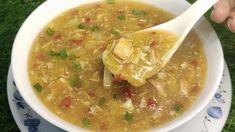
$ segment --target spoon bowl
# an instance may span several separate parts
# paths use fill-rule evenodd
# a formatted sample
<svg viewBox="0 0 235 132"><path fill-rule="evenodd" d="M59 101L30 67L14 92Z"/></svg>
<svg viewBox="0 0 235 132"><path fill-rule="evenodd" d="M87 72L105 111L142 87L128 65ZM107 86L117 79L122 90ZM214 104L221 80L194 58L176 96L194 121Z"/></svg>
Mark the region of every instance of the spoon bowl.
<svg viewBox="0 0 235 132"><path fill-rule="evenodd" d="M127 73L132 75L126 75L125 78L128 82L134 86L138 87L146 83L146 80L154 75L159 71L169 62L171 58L180 46L188 34L197 22L204 14L207 11L219 0L197 0L194 4L179 16L165 23L152 27L142 30L135 32L126 36L111 44L108 47L103 54L103 61L108 70L115 75L119 74L124 75L126 74L116 68L112 68L107 62L110 60L118 60L118 63L125 67L125 65L129 67L129 61L137 58L141 58L141 56L134 55L134 46L136 50L141 49L141 45L133 44L137 41L138 35L146 33L154 32L155 35L160 33L166 34L161 37L165 40L159 45L165 45L165 47L168 47L167 50L164 50L164 52L157 56L157 61L152 63L151 66L148 67L144 64L140 66L140 64L132 66L132 69L136 69L139 73ZM168 36L173 38L172 41L167 41ZM149 50L151 55L151 51L155 49L151 48Z"/></svg>
<svg viewBox="0 0 235 132"><path fill-rule="evenodd" d="M197 22L205 13L207 11L217 2L219 1L217 0L206 0L208 1L202 0L197 0L194 4L179 16L169 21L159 25L149 28L139 31L137 33L139 32L155 30L165 30L173 33L177 35L178 37L178 38L174 45L162 58L163 61L164 59L164 64L166 64L177 50L181 44L188 34L192 29Z"/></svg>

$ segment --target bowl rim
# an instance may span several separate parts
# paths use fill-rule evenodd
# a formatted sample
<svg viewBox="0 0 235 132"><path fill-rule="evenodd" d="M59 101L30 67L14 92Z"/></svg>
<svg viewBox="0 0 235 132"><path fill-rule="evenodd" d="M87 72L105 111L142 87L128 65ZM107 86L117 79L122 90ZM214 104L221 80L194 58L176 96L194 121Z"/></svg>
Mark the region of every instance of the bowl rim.
<svg viewBox="0 0 235 132"><path fill-rule="evenodd" d="M29 25L33 20L32 19L40 10L48 8L46 7L51 4L53 0L49 0L44 2L32 12L29 16L25 21L19 30L15 39L12 50L12 54L11 59L13 76L14 76L17 87L20 93L30 107L37 113L42 117L51 123L65 130L70 131L88 131L78 126L77 125L76 129L71 127L75 125L72 125L66 121L65 120L62 124L60 120L56 120L52 117L47 115L42 111L39 108L39 106L37 106L31 101L31 97L24 93L24 86L22 82L22 75L18 73L20 73L22 67L17 67L21 64L26 65L19 62L19 56L20 56L17 51L19 50L19 46L23 38L22 34L26 31ZM168 131L181 125L185 123L189 120L191 119L205 107L210 101L214 95L216 91L222 77L224 64L222 47L217 35L214 30L209 23L205 18L201 18L201 22L204 22L212 32L211 32L214 37L218 47L220 51L219 52L219 57L217 61L219 61L219 65L217 66L219 70L217 74L218 75L217 79L213 85L213 87L211 91L213 93L209 93L208 97L204 100L206 102L202 103L201 103L200 107L196 107L196 109L192 112L177 122L171 124L169 123L165 123L170 125L168 127L164 126L158 126L160 127L150 129L150 131L156 131L154 130L163 131ZM90 3L97 1L101 1L99 0L91 0L88 2L86 0L82 0L86 2L83 3ZM184 3L187 6L191 5L186 1L182 0L178 2ZM140 1L145 3L152 2L156 2L154 0L150 0L147 2L143 0ZM71 0L57 0L61 2L63 2L62 3L66 1L71 2ZM77 4L77 5L73 7L76 7L84 4ZM167 1L175 1L173 0L164 0ZM48 23L44 23L45 26ZM53 114L50 110L46 109L49 111ZM27 75L25 76L28 76L28 72ZM79 0L74 0L77 1ZM60 11L63 12L65 11Z"/></svg>

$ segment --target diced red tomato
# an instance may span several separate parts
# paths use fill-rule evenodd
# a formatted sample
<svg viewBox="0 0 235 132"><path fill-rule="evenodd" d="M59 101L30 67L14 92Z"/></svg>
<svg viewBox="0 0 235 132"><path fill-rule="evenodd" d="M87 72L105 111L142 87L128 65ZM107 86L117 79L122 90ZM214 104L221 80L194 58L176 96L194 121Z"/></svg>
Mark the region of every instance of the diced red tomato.
<svg viewBox="0 0 235 132"><path fill-rule="evenodd" d="M107 125L104 123L100 125L100 129L105 130L103 129L107 129Z"/></svg>
<svg viewBox="0 0 235 132"><path fill-rule="evenodd" d="M130 98L135 95L131 92L130 88L126 87L125 86L122 90L122 94L126 97Z"/></svg>
<svg viewBox="0 0 235 132"><path fill-rule="evenodd" d="M99 50L102 52L104 52L106 49L106 47L101 47Z"/></svg>
<svg viewBox="0 0 235 132"><path fill-rule="evenodd" d="M123 76L120 74L114 76L114 81L116 82L120 82L124 80L125 80L124 76Z"/></svg>
<svg viewBox="0 0 235 132"><path fill-rule="evenodd" d="M96 93L91 91L89 91L88 94L90 97L95 97L96 95Z"/></svg>
<svg viewBox="0 0 235 132"><path fill-rule="evenodd" d="M71 98L68 96L64 98L62 102L63 106L67 108L70 106L71 102Z"/></svg>
<svg viewBox="0 0 235 132"><path fill-rule="evenodd" d="M197 60L195 59L190 63L194 66L197 66L198 64Z"/></svg>
<svg viewBox="0 0 235 132"><path fill-rule="evenodd" d="M90 113L91 112L91 108L89 107L86 112Z"/></svg>
<svg viewBox="0 0 235 132"><path fill-rule="evenodd" d="M34 63L32 66L32 69L34 69L38 67L38 64Z"/></svg>
<svg viewBox="0 0 235 132"><path fill-rule="evenodd" d="M156 33L157 32L153 31L152 30L151 35L156 35Z"/></svg>
<svg viewBox="0 0 235 132"><path fill-rule="evenodd" d="M150 47L155 47L157 45L157 41L155 39L151 39L149 42Z"/></svg>
<svg viewBox="0 0 235 132"><path fill-rule="evenodd" d="M200 88L198 83L193 83L195 84L192 84L191 90L191 94L196 94L198 92L199 88Z"/></svg>
<svg viewBox="0 0 235 132"><path fill-rule="evenodd" d="M36 54L36 58L41 61L43 61L45 59L45 55L41 52L37 52Z"/></svg>
<svg viewBox="0 0 235 132"><path fill-rule="evenodd" d="M92 18L87 17L86 19L85 17L85 21L86 23L90 23L91 19Z"/></svg>
<svg viewBox="0 0 235 132"><path fill-rule="evenodd" d="M64 39L62 38L64 37L60 34L58 34L53 37L53 39L56 41Z"/></svg>
<svg viewBox="0 0 235 132"><path fill-rule="evenodd" d="M147 106L151 108L155 108L157 104L157 102L153 99L148 99L147 102Z"/></svg>
<svg viewBox="0 0 235 132"><path fill-rule="evenodd" d="M82 45L82 40L77 39L73 39L72 41L71 39L72 44L78 46Z"/></svg>

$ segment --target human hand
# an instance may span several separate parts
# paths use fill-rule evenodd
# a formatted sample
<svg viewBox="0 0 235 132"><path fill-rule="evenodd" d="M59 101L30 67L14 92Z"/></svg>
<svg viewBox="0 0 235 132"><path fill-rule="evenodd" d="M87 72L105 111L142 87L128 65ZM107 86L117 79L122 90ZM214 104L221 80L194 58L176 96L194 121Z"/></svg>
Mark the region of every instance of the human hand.
<svg viewBox="0 0 235 132"><path fill-rule="evenodd" d="M214 5L214 9L211 13L211 19L216 22L219 23L225 22L229 30L235 33L235 0L220 0L217 2L218 3Z"/></svg>

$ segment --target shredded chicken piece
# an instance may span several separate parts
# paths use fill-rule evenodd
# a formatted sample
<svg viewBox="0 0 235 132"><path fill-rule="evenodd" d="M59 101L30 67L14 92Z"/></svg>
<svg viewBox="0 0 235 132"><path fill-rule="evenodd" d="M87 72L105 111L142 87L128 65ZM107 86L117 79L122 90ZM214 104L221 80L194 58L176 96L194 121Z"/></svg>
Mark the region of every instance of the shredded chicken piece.
<svg viewBox="0 0 235 132"><path fill-rule="evenodd" d="M82 101L82 105L83 104L86 106L90 106L92 104L88 101Z"/></svg>
<svg viewBox="0 0 235 132"><path fill-rule="evenodd" d="M110 88L112 86L113 78L111 73L105 66L104 70L103 83L104 87L106 88Z"/></svg>
<svg viewBox="0 0 235 132"><path fill-rule="evenodd" d="M134 105L133 107L132 101L133 100L129 99L121 106L124 108L130 111L134 110Z"/></svg>
<svg viewBox="0 0 235 132"><path fill-rule="evenodd" d="M189 64L186 62L184 62L180 65L182 69L183 69L187 68Z"/></svg>
<svg viewBox="0 0 235 132"><path fill-rule="evenodd" d="M73 90L71 86L70 87L69 83L63 78L58 79L63 83L65 84L63 85L67 86L65 87L69 89L69 91L72 91Z"/></svg>
<svg viewBox="0 0 235 132"><path fill-rule="evenodd" d="M139 107L141 108L145 108L147 105L146 101L144 97L142 97Z"/></svg>
<svg viewBox="0 0 235 132"><path fill-rule="evenodd" d="M89 113L94 115L98 114L96 113L103 110L98 106L96 104L95 106L91 106L90 109Z"/></svg>
<svg viewBox="0 0 235 132"><path fill-rule="evenodd" d="M92 78L88 80L95 82L100 82L101 80L99 75L99 71L96 71L92 76Z"/></svg>
<svg viewBox="0 0 235 132"><path fill-rule="evenodd" d="M167 77L166 74L167 76L166 72L162 71L157 73L157 77L161 79L165 79Z"/></svg>
<svg viewBox="0 0 235 132"><path fill-rule="evenodd" d="M189 91L189 87L187 82L185 81L187 80L180 80L180 94L183 95L187 95Z"/></svg>
<svg viewBox="0 0 235 132"><path fill-rule="evenodd" d="M162 113L163 110L160 106L151 116L155 121L157 118L162 118L160 117L164 116L163 111Z"/></svg>
<svg viewBox="0 0 235 132"><path fill-rule="evenodd" d="M159 93L162 97L166 97L167 95L167 94L162 85L156 81L152 79L149 80L150 84L154 85L152 86L157 89Z"/></svg>
<svg viewBox="0 0 235 132"><path fill-rule="evenodd" d="M129 43L127 39L123 38L121 38L116 45L113 52L115 56L116 55L119 59L124 60L125 60L125 61L129 59L134 51L134 49L131 43L130 42Z"/></svg>
<svg viewBox="0 0 235 132"><path fill-rule="evenodd" d="M78 92L78 96L82 96L82 97L86 96L89 101L91 101L91 99L89 95L86 93L88 92L80 91Z"/></svg>
<svg viewBox="0 0 235 132"><path fill-rule="evenodd" d="M170 116L176 116L177 113L175 111L171 111L169 112Z"/></svg>

